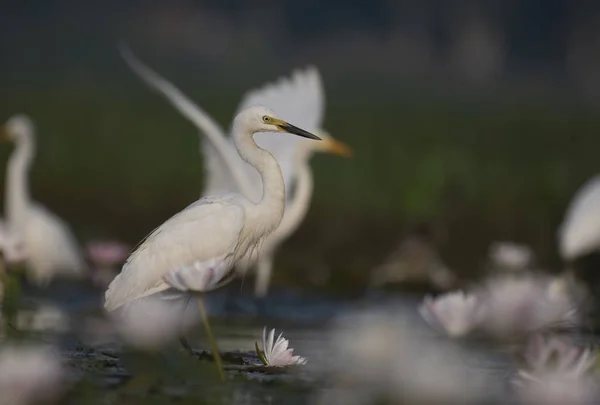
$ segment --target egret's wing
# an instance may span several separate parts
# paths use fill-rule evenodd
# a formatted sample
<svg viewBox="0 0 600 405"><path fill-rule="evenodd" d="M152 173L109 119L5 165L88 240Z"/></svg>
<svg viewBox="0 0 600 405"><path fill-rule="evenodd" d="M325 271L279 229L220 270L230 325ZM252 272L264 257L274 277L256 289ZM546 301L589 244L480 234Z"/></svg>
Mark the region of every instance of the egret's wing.
<svg viewBox="0 0 600 405"><path fill-rule="evenodd" d="M588 253L600 248L600 174L589 180L575 195L567 210L564 221L560 228L558 233L560 253L563 258L569 260L581 255Z"/></svg>
<svg viewBox="0 0 600 405"><path fill-rule="evenodd" d="M201 196L208 196L226 192L236 192L245 194L243 190L239 187L231 173L232 173L222 156L208 139L204 138L201 141L201 151L203 158L205 173L205 178ZM259 183L252 188L260 192L260 178L257 171L246 163L238 156L235 160L238 168L236 170L241 172L247 170L252 169L258 178ZM245 175L249 182L256 180L251 180L252 174L249 173ZM245 196L254 200L252 195ZM232 140L230 147L235 147Z"/></svg>
<svg viewBox="0 0 600 405"><path fill-rule="evenodd" d="M206 177L203 195L209 195L218 192L228 191L232 192L237 191L244 193L248 192L247 179L242 171L245 163L239 156L234 145L228 142L225 134L222 128L204 111L170 82L144 64L126 47L120 47L122 56L131 69L150 87L165 97L179 112L196 126L206 137L202 139L201 153L203 153Z"/></svg>
<svg viewBox="0 0 600 405"><path fill-rule="evenodd" d="M78 276L84 273L87 268L78 244L67 223L44 207L35 203L28 212L27 223L22 236L25 242L29 262L34 272L40 274L33 274L40 281L46 281L59 274Z"/></svg>
<svg viewBox="0 0 600 405"><path fill-rule="evenodd" d="M172 217L151 233L130 256L123 267L121 272L109 286L105 296L105 308L111 311L130 301L167 289L168 285L164 283L163 277L172 270L189 266L198 261L206 261L233 253L237 245L239 236L244 224L244 210L237 202L236 198L230 195L218 196L203 198Z"/></svg>
<svg viewBox="0 0 600 405"><path fill-rule="evenodd" d="M273 110L278 117L309 131L315 131L321 129L324 112L324 91L320 75L317 69L312 66L303 70L297 70L289 77L280 78L277 82L266 85L258 89L250 91L244 96L238 108L238 112L252 105L263 105ZM291 182L294 176L293 167L293 161L296 149L303 142L312 142L303 138L272 133L258 133L254 137L258 144L272 153L280 165L286 186L286 189L291 190Z"/></svg>

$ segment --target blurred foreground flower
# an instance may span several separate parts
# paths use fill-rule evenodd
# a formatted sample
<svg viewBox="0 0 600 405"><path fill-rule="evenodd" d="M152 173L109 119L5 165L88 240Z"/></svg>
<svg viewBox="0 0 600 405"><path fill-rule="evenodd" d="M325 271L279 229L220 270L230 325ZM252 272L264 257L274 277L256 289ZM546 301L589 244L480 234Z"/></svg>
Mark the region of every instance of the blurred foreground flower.
<svg viewBox="0 0 600 405"><path fill-rule="evenodd" d="M86 244L86 251L88 256L93 263L100 267L111 267L123 263L128 256L130 248L128 245L115 241L94 241Z"/></svg>
<svg viewBox="0 0 600 405"><path fill-rule="evenodd" d="M0 352L0 403L8 405L17 405L36 404L42 401L47 403L57 400L65 388L65 374L59 357L51 349L43 347L26 347L6 346Z"/></svg>
<svg viewBox="0 0 600 405"><path fill-rule="evenodd" d="M529 274L515 276L510 275L491 277L475 292L483 306L482 323L482 328L490 334L497 337L508 338L520 337L531 332L550 327L568 324L573 325L579 323L577 308L564 280L559 278L540 276Z"/></svg>
<svg viewBox="0 0 600 405"><path fill-rule="evenodd" d="M262 344L261 349L256 341L255 346L256 352L259 358L265 366L274 367L283 367L293 365L305 365L308 360L302 357L293 355L293 349L288 347L289 343L287 339L283 338L281 333L276 340L274 339L275 333L275 329L272 329L267 338L266 327L263 329Z"/></svg>
<svg viewBox="0 0 600 405"><path fill-rule="evenodd" d="M465 335L472 331L480 323L483 313L478 298L474 295L465 293L460 291L445 294L435 298L427 296L419 309L420 313L427 323L434 327L443 331L452 337L460 337Z"/></svg>
<svg viewBox="0 0 600 405"><path fill-rule="evenodd" d="M95 319L89 319L84 330L86 342L91 345L105 344L118 338L130 346L138 349L152 351L176 341L180 337L199 322L199 315L194 301L184 294L168 294L157 294L136 300L116 311L110 312L107 320Z"/></svg>
<svg viewBox="0 0 600 405"><path fill-rule="evenodd" d="M488 378L486 373L468 366L469 362L474 362L473 354L462 349L449 340L435 338L414 319L400 307L384 311L371 311L351 313L337 320L327 346L327 355L315 359L319 366L330 373L334 388L323 392L316 403L320 405L335 405L385 403L470 404L478 403L497 393L494 379Z"/></svg>
<svg viewBox="0 0 600 405"><path fill-rule="evenodd" d="M528 246L516 244L512 242L494 242L490 247L489 256L493 269L497 271L523 271L532 265L534 257L533 251Z"/></svg>
<svg viewBox="0 0 600 405"><path fill-rule="evenodd" d="M526 369L519 370L517 378L514 382L518 397L527 404L552 405L574 405L595 403L599 395L597 376L593 373L597 357L595 353L590 350L574 346L564 339L553 337L546 340L541 335L536 335L531 341L524 356L527 364Z"/></svg>
<svg viewBox="0 0 600 405"><path fill-rule="evenodd" d="M128 256L130 248L128 245L115 241L91 241L86 246L86 254L94 266L94 270L92 276L94 282L101 286L108 286L118 272L118 266L125 262Z"/></svg>

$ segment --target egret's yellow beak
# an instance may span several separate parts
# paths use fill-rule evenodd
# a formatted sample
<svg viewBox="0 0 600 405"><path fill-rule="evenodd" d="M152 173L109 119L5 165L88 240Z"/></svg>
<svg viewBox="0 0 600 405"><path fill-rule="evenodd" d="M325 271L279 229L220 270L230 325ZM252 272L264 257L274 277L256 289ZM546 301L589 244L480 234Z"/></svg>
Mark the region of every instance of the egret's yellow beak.
<svg viewBox="0 0 600 405"><path fill-rule="evenodd" d="M307 138L315 140L321 140L321 138L309 132L290 124L285 121L276 118L272 118L272 124L278 127L281 131Z"/></svg>
<svg viewBox="0 0 600 405"><path fill-rule="evenodd" d="M327 152L343 157L349 158L353 156L353 152L351 148L346 144L333 138L329 138L324 141L324 150Z"/></svg>

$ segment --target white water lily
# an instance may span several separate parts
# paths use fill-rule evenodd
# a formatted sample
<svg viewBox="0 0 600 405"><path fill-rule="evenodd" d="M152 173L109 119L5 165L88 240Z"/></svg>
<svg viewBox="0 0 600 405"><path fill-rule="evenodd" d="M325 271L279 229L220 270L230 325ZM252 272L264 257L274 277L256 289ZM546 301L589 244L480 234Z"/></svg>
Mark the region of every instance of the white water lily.
<svg viewBox="0 0 600 405"><path fill-rule="evenodd" d="M293 365L305 365L308 360L302 357L293 355L293 349L288 347L289 343L287 339L283 338L281 332L275 341L274 339L275 333L275 329L271 330L267 338L266 330L266 326L263 330L262 342L262 346L260 349L257 342L255 345L257 354L265 366L276 367L283 367Z"/></svg>
<svg viewBox="0 0 600 405"><path fill-rule="evenodd" d="M0 403L10 405L24 405L37 403L41 401L51 402L59 397L65 387L65 374L60 359L57 354L48 348L42 347L8 346L0 350L0 386L1 398Z"/></svg>
<svg viewBox="0 0 600 405"><path fill-rule="evenodd" d="M432 326L443 331L452 337L460 337L465 335L472 331L480 322L482 318L482 313L478 297L472 294L466 294L461 291L448 293L434 298L427 296L419 309L421 316Z"/></svg>
<svg viewBox="0 0 600 405"><path fill-rule="evenodd" d="M195 300L189 300L186 295L177 293L170 295L163 293L139 299L115 311L108 314L108 318L103 320L90 318L86 323L84 330L84 340L91 345L100 345L116 340L120 340L128 345L141 350L152 351L176 341L180 336L198 323L200 319Z"/></svg>
<svg viewBox="0 0 600 405"><path fill-rule="evenodd" d="M524 358L527 365L527 369L536 374L547 372L571 373L574 375L582 375L591 373L596 362L597 356L594 351L573 345L569 339L556 336L552 336L545 339L541 334L536 334L530 340L524 354Z"/></svg>
<svg viewBox="0 0 600 405"><path fill-rule="evenodd" d="M534 258L534 254L530 247L524 245L520 245L512 242L495 242L490 246L489 253L489 257L494 270L511 271L522 271L532 264Z"/></svg>
<svg viewBox="0 0 600 405"><path fill-rule="evenodd" d="M534 336L524 356L527 364L527 368L519 370L517 378L514 382L518 396L527 404L561 405L565 404L574 405L591 403L597 396L599 392L599 387L597 379L593 372L597 357L596 353L589 349L585 349L570 344L567 340L555 337L546 340L539 336Z"/></svg>
<svg viewBox="0 0 600 405"><path fill-rule="evenodd" d="M483 313L483 319L482 326L485 331L497 337L508 337L513 338L542 329L563 324L574 324L578 323L576 307L572 298L562 279L524 274L519 276L515 275L496 276L488 279L484 285L477 290L477 294L482 303Z"/></svg>
<svg viewBox="0 0 600 405"><path fill-rule="evenodd" d="M315 358L318 368L329 374L334 386L327 390L323 390L318 400L317 405L363 405L376 403L397 404L478 404L499 394L504 388L496 378L490 378L489 374L468 365L479 361L475 350L469 351L449 340L433 336L425 325L413 316L412 312L401 306L372 310L354 311L339 317L334 321L327 345L323 350L324 355Z"/></svg>

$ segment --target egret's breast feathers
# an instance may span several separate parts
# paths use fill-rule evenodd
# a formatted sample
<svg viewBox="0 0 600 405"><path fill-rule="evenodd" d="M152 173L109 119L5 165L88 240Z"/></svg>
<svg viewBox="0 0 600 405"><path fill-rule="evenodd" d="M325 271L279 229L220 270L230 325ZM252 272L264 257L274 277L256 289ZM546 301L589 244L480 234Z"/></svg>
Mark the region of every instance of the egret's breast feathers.
<svg viewBox="0 0 600 405"><path fill-rule="evenodd" d="M184 266L188 266L195 262L235 253L239 237L245 222L245 213L239 199L230 195L203 198L192 204L182 211L172 217L151 233L129 257L121 272L110 285L105 296L105 308L111 311L130 301L167 289L168 287L163 281L163 277L169 272Z"/></svg>

